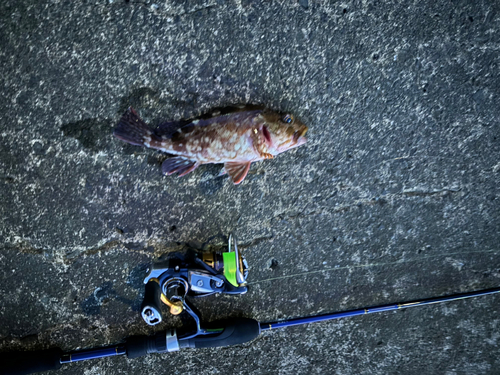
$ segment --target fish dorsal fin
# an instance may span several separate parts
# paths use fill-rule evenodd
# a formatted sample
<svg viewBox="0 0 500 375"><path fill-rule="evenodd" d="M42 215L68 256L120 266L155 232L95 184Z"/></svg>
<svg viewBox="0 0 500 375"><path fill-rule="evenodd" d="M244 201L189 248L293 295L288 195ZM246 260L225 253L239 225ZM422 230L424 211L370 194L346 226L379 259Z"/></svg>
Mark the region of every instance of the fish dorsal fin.
<svg viewBox="0 0 500 375"><path fill-rule="evenodd" d="M265 109L265 107L261 105L245 104L241 105L235 105L215 108L208 112L203 114L196 118L201 120L224 116L239 112L246 112L261 111Z"/></svg>
<svg viewBox="0 0 500 375"><path fill-rule="evenodd" d="M224 168L227 174L231 176L232 179L234 184L236 185L242 182L245 178L249 170L251 163L252 162L227 162L224 164Z"/></svg>
<svg viewBox="0 0 500 375"><path fill-rule="evenodd" d="M180 121L169 121L159 124L155 130L155 133L160 136L165 136L169 138L170 138L180 129L190 123L190 121L182 120Z"/></svg>
<svg viewBox="0 0 500 375"><path fill-rule="evenodd" d="M181 138L192 132L196 127L203 127L211 124L210 119L203 120L197 119L193 119L191 120L183 120L179 121L165 122L161 124L156 128L155 133L159 136L164 136L175 141L177 141Z"/></svg>
<svg viewBox="0 0 500 375"><path fill-rule="evenodd" d="M171 121L166 121L157 126L154 132L157 136L170 139L175 142L179 142L196 128L210 125L217 121L216 118L221 118L220 123L224 123L226 117L232 115L239 114L244 117L244 111L249 113L254 112L263 111L264 107L256 105L245 105L243 106L236 106L221 108L217 108L205 114L187 120Z"/></svg>
<svg viewBox="0 0 500 375"><path fill-rule="evenodd" d="M164 136L171 138L177 132L189 133L193 128L194 126L201 127L208 125L212 123L211 119L218 117L222 117L240 112L261 111L266 107L259 105L246 104L248 105L237 105L212 109L212 110L199 116L187 119L176 121L167 121L159 124L155 130L155 133L160 136Z"/></svg>

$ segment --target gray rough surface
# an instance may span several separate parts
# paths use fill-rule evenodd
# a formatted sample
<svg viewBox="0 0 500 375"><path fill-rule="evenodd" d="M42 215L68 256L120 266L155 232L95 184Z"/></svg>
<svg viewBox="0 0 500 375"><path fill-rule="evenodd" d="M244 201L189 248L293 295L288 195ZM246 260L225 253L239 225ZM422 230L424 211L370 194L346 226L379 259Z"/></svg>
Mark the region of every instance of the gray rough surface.
<svg viewBox="0 0 500 375"><path fill-rule="evenodd" d="M417 1L411 2L347 1L332 4L303 0L297 2L209 1L21 1L7 0L0 3L0 143L0 351L58 346L66 350L111 344L130 334L150 332L138 316L145 267L163 254L190 242L223 245L228 232L237 231L251 267L249 294L239 297L212 297L196 303L206 321L229 316L250 316L262 321L307 315L498 286L500 280L499 233L500 5L493 1ZM266 333L253 342L238 347L179 352L168 356L156 355L132 361L121 357L65 366L59 374L327 374L499 374L500 317L498 295L404 311L359 317ZM292 111L310 127L308 145L255 165L243 184L236 187L226 178L217 176L220 166L204 166L182 179L161 176L159 164L163 157L159 152L126 145L110 136L114 124L126 107L132 104L149 123L197 115L214 107L243 102L264 104L272 109ZM163 327L180 324L179 320L169 319Z"/></svg>

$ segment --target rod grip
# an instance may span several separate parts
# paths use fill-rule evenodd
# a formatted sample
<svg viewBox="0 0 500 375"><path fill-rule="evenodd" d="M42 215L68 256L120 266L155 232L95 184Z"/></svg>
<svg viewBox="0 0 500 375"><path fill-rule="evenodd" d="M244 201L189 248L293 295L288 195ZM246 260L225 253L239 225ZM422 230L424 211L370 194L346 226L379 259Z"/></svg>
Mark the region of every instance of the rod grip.
<svg viewBox="0 0 500 375"><path fill-rule="evenodd" d="M23 375L52 370L58 370L61 366L60 359L62 355L61 349L57 348L46 350L19 352L8 352L0 354L0 375Z"/></svg>
<svg viewBox="0 0 500 375"><path fill-rule="evenodd" d="M153 336L132 336L127 339L125 344L127 357L131 359L137 358L148 354L155 353L163 353L167 351L166 334L165 332L160 332Z"/></svg>
<svg viewBox="0 0 500 375"><path fill-rule="evenodd" d="M260 325L256 320L247 318L237 318L213 324L216 327L224 327L224 331L216 336L198 336L181 342L181 347L199 348L220 347L241 344L255 339L260 333Z"/></svg>

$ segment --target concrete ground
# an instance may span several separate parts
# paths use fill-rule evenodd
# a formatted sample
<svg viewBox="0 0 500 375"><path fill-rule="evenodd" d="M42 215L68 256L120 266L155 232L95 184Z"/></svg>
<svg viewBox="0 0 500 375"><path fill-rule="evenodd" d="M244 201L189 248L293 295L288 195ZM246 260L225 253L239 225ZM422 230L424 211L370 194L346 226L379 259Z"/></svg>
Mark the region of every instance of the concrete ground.
<svg viewBox="0 0 500 375"><path fill-rule="evenodd" d="M0 3L0 298L0 351L41 349L56 346L66 350L112 344L131 334L153 333L138 316L146 268L163 254L186 247L222 246L231 230L237 233L251 268L248 293L243 296L216 296L195 302L206 322L230 316L245 316L268 321L496 287L500 284L499 184L500 180L500 4L493 1L434 1L392 2L347 0L342 2L218 0L208 1L93 0L81 1L6 0ZM252 342L235 347L186 351L131 360L123 357L66 365L57 374L450 374L498 374L500 366L500 295L352 318L268 332ZM234 187L227 177L218 177L221 165L203 166L185 178L161 176L161 152L127 145L112 137L112 128L130 104L151 124L199 115L210 109L236 103L253 103L293 113L309 126L307 145L254 165L243 184ZM159 329L180 324L180 319L168 319Z"/></svg>

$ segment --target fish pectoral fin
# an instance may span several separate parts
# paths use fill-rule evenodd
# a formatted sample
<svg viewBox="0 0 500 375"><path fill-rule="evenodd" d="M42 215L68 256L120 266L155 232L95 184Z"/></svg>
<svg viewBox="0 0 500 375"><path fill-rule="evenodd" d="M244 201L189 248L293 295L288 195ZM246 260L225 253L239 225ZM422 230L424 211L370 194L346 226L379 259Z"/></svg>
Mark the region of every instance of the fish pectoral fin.
<svg viewBox="0 0 500 375"><path fill-rule="evenodd" d="M170 175L178 172L178 176L181 177L195 170L200 164L197 162L181 157L170 158L165 160L162 165L162 172L167 175Z"/></svg>
<svg viewBox="0 0 500 375"><path fill-rule="evenodd" d="M260 153L260 156L265 159L272 159L275 157L272 154L268 153Z"/></svg>
<svg viewBox="0 0 500 375"><path fill-rule="evenodd" d="M227 174L231 176L232 179L234 184L236 185L242 182L245 178L248 173L251 163L252 162L227 162L224 164L224 168Z"/></svg>

